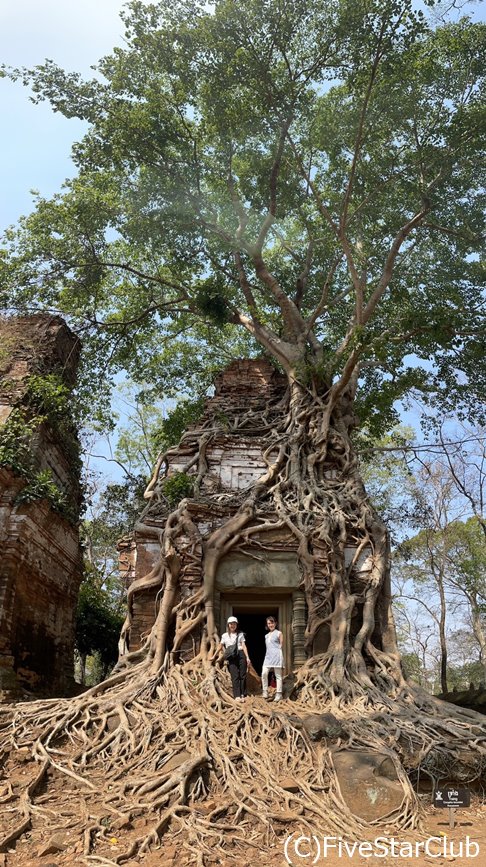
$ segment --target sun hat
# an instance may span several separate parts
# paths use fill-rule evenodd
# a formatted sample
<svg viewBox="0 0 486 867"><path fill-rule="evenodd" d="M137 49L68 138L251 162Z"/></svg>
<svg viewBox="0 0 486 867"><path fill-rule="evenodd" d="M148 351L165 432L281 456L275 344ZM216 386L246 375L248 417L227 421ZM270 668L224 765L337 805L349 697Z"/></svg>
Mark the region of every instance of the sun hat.
<svg viewBox="0 0 486 867"><path fill-rule="evenodd" d="M227 621L228 625L230 623L238 623L238 619L234 616L230 616Z"/></svg>

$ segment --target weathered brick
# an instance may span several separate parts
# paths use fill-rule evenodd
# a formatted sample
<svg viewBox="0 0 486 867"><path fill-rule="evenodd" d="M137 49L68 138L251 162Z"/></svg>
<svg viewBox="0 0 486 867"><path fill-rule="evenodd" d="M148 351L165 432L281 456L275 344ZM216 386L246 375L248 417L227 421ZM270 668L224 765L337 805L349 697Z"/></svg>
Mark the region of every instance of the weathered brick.
<svg viewBox="0 0 486 867"><path fill-rule="evenodd" d="M49 694L66 692L73 680L74 615L82 572L82 559L77 528L43 499L22 504L15 501L25 483L24 479L5 466L0 468L0 540L2 551L0 562L0 690L7 694L26 688L30 691ZM31 374L58 372L69 387L74 384L80 349L79 342L60 317L40 313L34 316L0 319L0 426L7 421L10 408L27 406L26 398L28 378ZM78 470L73 467L58 432L43 423L31 441L32 456L36 469L50 469L55 482L76 507L80 496Z"/></svg>

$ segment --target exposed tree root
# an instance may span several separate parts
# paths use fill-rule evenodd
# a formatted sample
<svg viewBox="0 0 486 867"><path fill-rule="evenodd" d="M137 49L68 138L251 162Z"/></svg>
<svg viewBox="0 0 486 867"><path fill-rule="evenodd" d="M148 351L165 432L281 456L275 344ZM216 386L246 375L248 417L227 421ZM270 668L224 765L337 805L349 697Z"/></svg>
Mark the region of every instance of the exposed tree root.
<svg viewBox="0 0 486 867"><path fill-rule="evenodd" d="M3 735L4 758L10 766L29 749L37 763L25 788L11 790L3 809L0 851L4 851L27 831L42 830L44 837L59 829L59 814L48 809L49 784L62 775L77 807L69 823L73 849L83 863L121 864L158 846L167 833L193 842L194 864L199 853L222 856L239 845L261 847L284 840L289 828L298 827L304 833L323 833L358 839L364 836L366 824L353 814L342 796L333 763L341 750L357 750L377 753L392 760L404 792L400 806L382 820L396 827L414 828L421 816L409 773L441 778L477 779L486 767L486 722L479 716L406 689L394 697L363 691L344 702L342 696L323 700L321 677L317 678L315 660L301 672L295 698L274 706L255 696L244 703L235 702L228 693L228 675L199 656L182 666L173 666L151 693L140 690L148 665L126 670L124 680L73 699L19 704ZM300 723L309 713L332 710L345 732L340 738L314 743ZM143 833L134 833L129 824L142 817L150 822ZM35 796L44 783L39 803ZM296 783L289 792L288 779ZM116 832L117 847L110 842Z"/></svg>
<svg viewBox="0 0 486 867"><path fill-rule="evenodd" d="M35 702L0 711L4 763L8 773L27 749L37 763L23 787L6 787L0 794L3 807L0 851L9 847L27 831L69 829L77 859L88 864L121 864L154 848L168 835L191 845L187 855L198 865L207 857L238 850L238 845L262 848L285 837L290 828L362 839L365 825L343 796L336 767L342 751L365 751L390 761L402 796L383 821L401 828L416 827L421 814L412 783L416 777L483 780L486 766L486 724L481 716L437 701L407 685L402 676L391 609L387 531L367 500L348 435L354 421L342 393L329 389L325 400L290 377L289 391L278 401L259 410L227 410L224 433L264 438L265 471L254 485L242 493L215 487L208 476L207 449L212 437L221 432L210 413L182 439L189 473L194 473L195 495L168 509L159 473L168 462L162 456L148 490L149 503L141 522L160 542L160 559L152 571L129 589L129 612L123 635L129 637L131 600L136 592L150 588L159 592L157 618L142 650L125 654L108 680L74 699ZM297 673L289 699L274 707L256 696L241 704L230 697L228 676L215 660L218 640L214 611L214 593L218 563L229 552L261 544L266 530L287 533L297 551L308 612L306 638L309 660ZM301 721L311 713L331 711L341 723L341 733L315 743ZM49 802L49 790L62 777L76 809L61 817ZM206 536L202 536L193 515L205 506L213 521ZM321 629L328 630L327 650L315 655L314 643ZM315 565L317 556L326 567L326 585L316 586ZM201 563L202 579L191 584L187 570L192 563ZM368 558L367 569L355 569L362 554ZM184 650L189 639L196 652L192 659Z"/></svg>

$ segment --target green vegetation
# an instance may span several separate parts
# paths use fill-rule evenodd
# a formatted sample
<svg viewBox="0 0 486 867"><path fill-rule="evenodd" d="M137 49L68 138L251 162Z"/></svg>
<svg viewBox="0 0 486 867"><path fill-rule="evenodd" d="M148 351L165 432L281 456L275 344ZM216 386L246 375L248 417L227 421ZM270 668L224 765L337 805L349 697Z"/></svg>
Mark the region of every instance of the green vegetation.
<svg viewBox="0 0 486 867"><path fill-rule="evenodd" d="M88 575L81 585L77 604L75 631L75 646L81 662L82 682L88 684L98 682L104 679L116 662L118 657L118 641L122 624L124 618L112 596ZM86 679L86 663L88 657L93 657L91 668L90 678Z"/></svg>
<svg viewBox="0 0 486 867"><path fill-rule="evenodd" d="M165 478L161 486L162 491L170 507L173 508L184 498L192 495L194 484L194 478L182 472L178 472L166 479Z"/></svg>
<svg viewBox="0 0 486 867"><path fill-rule="evenodd" d="M34 101L49 100L54 110L89 125L84 138L73 149L78 172L52 199L39 197L34 211L6 234L0 262L3 304L19 311L33 305L67 314L73 326L83 327L82 400L84 414L100 413L99 396L116 370L123 369L148 397L203 393L217 371L230 359L265 352L280 365L292 364L312 386L351 369L360 372L355 411L372 436L379 437L398 423L397 401L414 394L434 408L482 418L485 377L481 312L484 272L479 258L484 236L484 26L466 18L432 20L412 1L289 0L284 4L259 0L207 4L178 0L127 7L125 43L98 63L97 75L87 82L48 61L32 70L5 70L32 88Z"/></svg>
<svg viewBox="0 0 486 867"><path fill-rule="evenodd" d="M31 450L30 446L32 438L39 425L39 418L28 419L24 410L14 407L6 422L0 427L0 466L10 467L17 475L28 476L33 473Z"/></svg>
<svg viewBox="0 0 486 867"><path fill-rule="evenodd" d="M118 652L118 641L126 610L125 594L118 566L117 544L121 537L131 530L144 505L143 494L146 482L143 476L126 478L123 482L110 484L96 495L93 504L88 503L88 513L79 526L84 556L84 579L80 589L76 622L75 644L80 664L81 682L89 684L101 681L117 660Z"/></svg>
<svg viewBox="0 0 486 867"><path fill-rule="evenodd" d="M72 404L74 400L59 374L51 373L46 375L34 374L28 378L24 395L20 402L14 406L6 421L0 428L0 466L8 467L17 475L22 477L26 483L15 499L18 504L46 498L54 509L65 516L72 524L78 521L79 505L71 502L68 495L62 491L48 468L41 469L33 454L36 439L40 433L43 426L48 426L61 443L63 450L71 464L73 476L81 470L80 449L72 419Z"/></svg>

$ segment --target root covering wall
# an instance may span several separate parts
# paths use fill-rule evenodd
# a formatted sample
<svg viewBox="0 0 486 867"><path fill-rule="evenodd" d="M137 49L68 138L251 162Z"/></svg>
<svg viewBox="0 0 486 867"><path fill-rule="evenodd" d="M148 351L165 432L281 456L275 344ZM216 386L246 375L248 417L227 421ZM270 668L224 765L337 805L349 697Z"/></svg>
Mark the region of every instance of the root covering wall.
<svg viewBox="0 0 486 867"><path fill-rule="evenodd" d="M160 584L151 585L147 578L157 567L160 556L160 537L172 508L164 492L164 477L169 482L179 474L186 474L193 484L186 506L192 525L190 533L178 537L177 550L181 562L179 580L181 598L188 597L202 584L204 568L204 540L225 523L275 458L277 447L268 448L270 428L261 421L271 406L277 416L286 399L287 379L265 359L241 359L230 364L216 380L214 396L208 399L201 419L186 431L178 445L167 452L148 489L150 500L133 533L120 542L121 571L129 588L130 623L125 650L139 648L153 626L160 601ZM265 610L277 612L286 641L285 654L287 673L303 664L308 655L324 651L329 643L329 629L325 621L316 632L311 645L305 649L307 614L302 572L298 560L299 541L288 526L280 522L270 506L264 527L257 521L250 522L240 543L223 557L217 569L214 603L216 627L221 632L229 614L263 614ZM315 542L313 549L313 580L316 598L325 598L329 588L328 548ZM355 584L365 581L371 567L369 548L357 550L357 545L351 537L345 552L345 560ZM181 661L197 653L197 644L192 636L181 644L178 654ZM331 465L328 471L331 477L335 471Z"/></svg>

